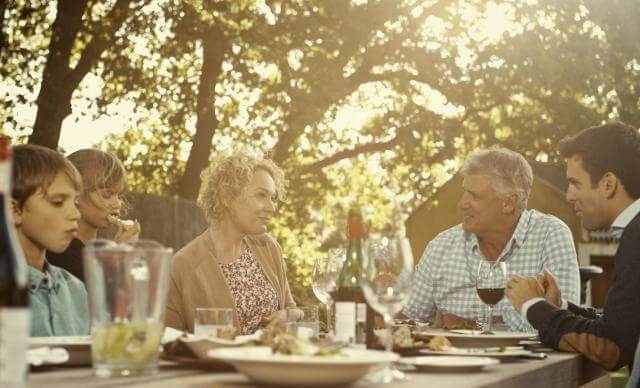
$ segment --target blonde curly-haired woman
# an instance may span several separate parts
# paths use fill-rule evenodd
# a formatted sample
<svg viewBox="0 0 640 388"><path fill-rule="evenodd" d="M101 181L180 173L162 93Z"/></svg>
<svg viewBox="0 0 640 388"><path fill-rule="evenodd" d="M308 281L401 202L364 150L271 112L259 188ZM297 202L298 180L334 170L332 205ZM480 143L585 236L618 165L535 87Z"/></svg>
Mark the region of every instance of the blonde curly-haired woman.
<svg viewBox="0 0 640 388"><path fill-rule="evenodd" d="M203 182L199 202L210 225L207 230L184 247L175 255L171 273L171 281L165 321L168 326L178 329L193 332L195 308L233 308L235 322L241 334L251 334L283 309L295 306L285 274L285 266L280 246L267 232L268 222L275 212L275 202L284 199L286 182L283 171L270 160L244 147L230 155L219 157L202 176Z"/></svg>

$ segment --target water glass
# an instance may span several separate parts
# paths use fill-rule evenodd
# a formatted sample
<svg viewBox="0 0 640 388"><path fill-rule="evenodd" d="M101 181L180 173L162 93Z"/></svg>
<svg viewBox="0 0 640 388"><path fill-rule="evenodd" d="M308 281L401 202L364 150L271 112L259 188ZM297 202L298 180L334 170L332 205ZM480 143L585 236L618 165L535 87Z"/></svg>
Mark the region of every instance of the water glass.
<svg viewBox="0 0 640 388"><path fill-rule="evenodd" d="M233 308L196 308L195 313L195 319L194 334L198 336L211 336L220 338L233 339L236 332L233 313Z"/></svg>
<svg viewBox="0 0 640 388"><path fill-rule="evenodd" d="M318 338L319 334L319 319L317 306L303 306L299 307L289 308L285 309L286 317L285 315L286 323L286 331L303 338Z"/></svg>
<svg viewBox="0 0 640 388"><path fill-rule="evenodd" d="M329 334L332 330L332 323L331 313L333 301L329 294L336 289L336 283L341 262L344 258L344 251L340 250L333 250L329 252L329 257L316 259L312 271L312 289L317 299L325 306L326 316L326 330Z"/></svg>
<svg viewBox="0 0 640 388"><path fill-rule="evenodd" d="M159 349L164 327L164 314L167 296L172 250L164 247L159 243L147 240L119 244L104 240L89 241L84 250L85 275L91 316L92 354L94 373L100 377L146 375L156 373Z"/></svg>

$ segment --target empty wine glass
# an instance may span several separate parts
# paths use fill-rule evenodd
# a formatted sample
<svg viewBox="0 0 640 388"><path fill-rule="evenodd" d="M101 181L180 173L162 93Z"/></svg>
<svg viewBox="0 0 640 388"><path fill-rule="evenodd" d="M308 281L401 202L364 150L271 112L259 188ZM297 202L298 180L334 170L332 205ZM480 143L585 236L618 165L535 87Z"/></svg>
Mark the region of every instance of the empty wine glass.
<svg viewBox="0 0 640 388"><path fill-rule="evenodd" d="M493 307L500 302L504 296L504 292L507 281L507 267L505 262L492 262L485 260L481 260L478 269L476 283L476 287L479 298L488 306L489 312L484 332L491 332L493 319Z"/></svg>
<svg viewBox="0 0 640 388"><path fill-rule="evenodd" d="M334 291L336 287L336 281L340 266L340 260L343 255L343 250L338 250L336 251L330 251L328 257L320 258L315 260L312 272L312 289L317 299L325 306L326 312L326 320L327 332L331 332L332 324L331 313L332 301L330 293Z"/></svg>
<svg viewBox="0 0 640 388"><path fill-rule="evenodd" d="M391 352L393 347L393 339L391 328L393 317L401 311L409 296L413 281L413 257L408 240L402 237L395 238L380 238L369 242L364 260L362 279L362 287L366 300L372 308L382 315L385 325L385 348L387 352ZM404 379L405 375L391 364L389 364L368 378L373 382L380 382L385 383Z"/></svg>

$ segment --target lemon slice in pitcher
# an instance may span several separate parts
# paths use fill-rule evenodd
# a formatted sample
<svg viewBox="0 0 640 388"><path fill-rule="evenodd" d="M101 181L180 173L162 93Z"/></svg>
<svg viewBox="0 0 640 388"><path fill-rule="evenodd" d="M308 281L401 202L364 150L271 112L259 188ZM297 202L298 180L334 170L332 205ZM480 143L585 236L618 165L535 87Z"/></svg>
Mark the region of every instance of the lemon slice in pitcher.
<svg viewBox="0 0 640 388"><path fill-rule="evenodd" d="M139 323L134 325L133 332L127 343L125 350L125 356L128 361L137 364L145 364L147 363L157 356L162 336L162 324Z"/></svg>
<svg viewBox="0 0 640 388"><path fill-rule="evenodd" d="M162 324L158 323L136 322L118 322L94 330L93 349L94 359L102 361L121 361L136 364L145 364L150 361L157 355L162 335Z"/></svg>

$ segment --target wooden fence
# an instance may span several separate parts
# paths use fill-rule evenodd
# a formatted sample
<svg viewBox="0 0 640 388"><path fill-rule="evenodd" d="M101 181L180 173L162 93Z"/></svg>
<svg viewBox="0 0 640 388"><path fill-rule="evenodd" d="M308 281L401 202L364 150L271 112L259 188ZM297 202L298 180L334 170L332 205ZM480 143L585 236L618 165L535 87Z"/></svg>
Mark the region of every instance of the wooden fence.
<svg viewBox="0 0 640 388"><path fill-rule="evenodd" d="M126 199L131 208L124 218L131 219L137 219L141 226L140 239L152 239L172 248L177 251L205 230L208 225L202 211L195 202L175 197L166 197L142 193L129 193ZM99 235L106 237L112 236L115 231L109 230Z"/></svg>

